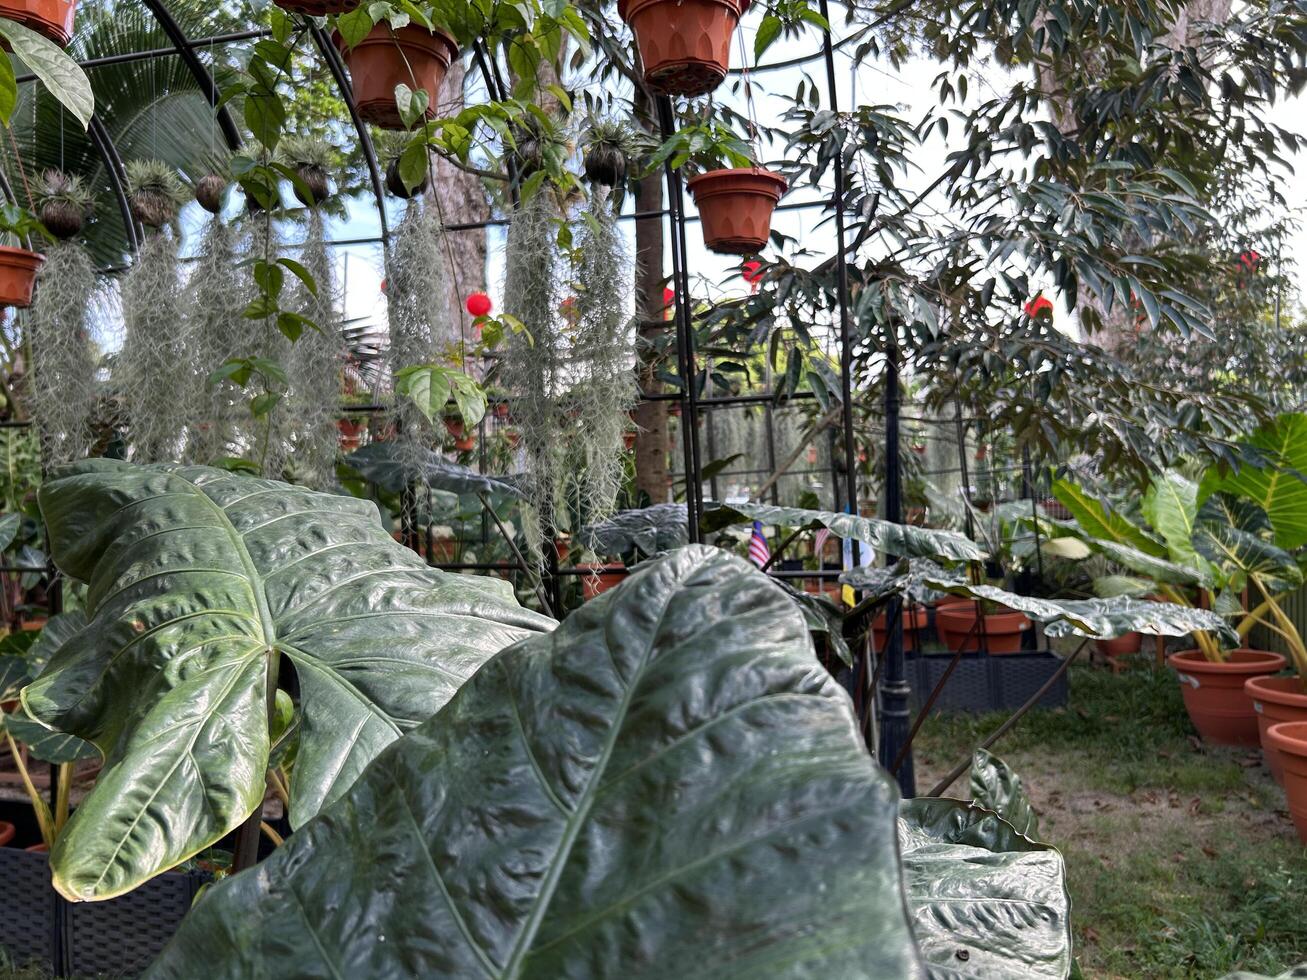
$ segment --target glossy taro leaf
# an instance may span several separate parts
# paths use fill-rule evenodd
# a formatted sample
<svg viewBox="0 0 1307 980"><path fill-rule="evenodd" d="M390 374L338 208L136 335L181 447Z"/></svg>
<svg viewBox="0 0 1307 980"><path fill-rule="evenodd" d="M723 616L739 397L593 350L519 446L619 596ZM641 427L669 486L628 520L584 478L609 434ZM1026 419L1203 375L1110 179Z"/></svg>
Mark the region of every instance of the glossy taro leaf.
<svg viewBox="0 0 1307 980"><path fill-rule="evenodd" d="M397 442L373 442L346 456L345 462L364 479L389 492L398 493L415 484L425 484L433 489L458 494L502 493L517 498L523 498L522 490L512 478L488 476L447 460L434 451Z"/></svg>
<svg viewBox="0 0 1307 980"><path fill-rule="evenodd" d="M243 821L263 799L269 750L268 687L284 657L297 674L302 716L291 783L290 822L297 827L342 793L381 749L433 714L488 657L524 636L553 624L517 606L505 582L439 573L389 538L372 503L198 467L144 467L98 459L58 470L39 492L56 562L64 572L87 583L88 625L65 643L22 697L29 714L50 728L88 739L106 755L105 769L53 849L52 864L55 887L73 899L103 899L122 893L212 844Z"/></svg>
<svg viewBox="0 0 1307 980"><path fill-rule="evenodd" d="M938 593L989 601L1021 612L1044 623L1047 636L1056 637L1074 634L1096 639L1108 639L1131 631L1152 635L1183 636L1196 631L1215 631L1231 642L1237 642L1237 636L1224 619L1212 612L1169 603L1145 601L1124 596L1075 600L1027 597L987 584L977 585L926 560L903 560L892 569L856 568L841 575L841 581L866 593L887 599L895 593L918 597Z"/></svg>
<svg viewBox="0 0 1307 980"><path fill-rule="evenodd" d="M579 537L581 544L602 556L615 557L624 555L633 550L643 557L648 557L683 546L688 540L686 504L664 503L643 508L621 511L605 521L583 527Z"/></svg>
<svg viewBox="0 0 1307 980"><path fill-rule="evenodd" d="M750 523L754 520L793 528L826 527L836 536L864 542L877 549L896 556L926 558L949 562L983 560L987 555L975 542L956 532L894 523L878 519L824 511L743 503L713 507L702 516L704 530L713 531L732 525Z"/></svg>
<svg viewBox="0 0 1307 980"><path fill-rule="evenodd" d="M1000 758L980 747L974 751L970 775L970 787L972 799L977 805L996 812L1019 833L1034 840L1038 833L1038 821L1037 816L1026 794L1020 777Z"/></svg>
<svg viewBox="0 0 1307 980"><path fill-rule="evenodd" d="M934 980L989 980L993 978L1067 978L1071 967L1070 898L1066 888L1064 860L1056 848L1027 839L994 812L958 800L922 798L902 802L899 829L908 896L916 939Z"/></svg>
<svg viewBox="0 0 1307 980"><path fill-rule="evenodd" d="M924 975L908 925L895 838L896 792L861 744L847 697L815 661L803 620L785 593L745 563L720 551L695 545L643 566L619 587L586 604L551 634L516 645L485 665L435 717L382 754L348 793L262 864L210 889L146 976L152 980L270 977L467 978L808 978L918 978Z"/></svg>
<svg viewBox="0 0 1307 980"><path fill-rule="evenodd" d="M73 735L53 731L31 719L17 706L10 704L18 710L5 711L5 702L13 702L20 696L21 690L37 676L44 665L65 641L86 625L85 615L80 611L57 615L50 618L28 650L22 655L0 655L0 734L6 732L26 748L29 756L44 762L59 764L96 756L98 752L94 746Z"/></svg>

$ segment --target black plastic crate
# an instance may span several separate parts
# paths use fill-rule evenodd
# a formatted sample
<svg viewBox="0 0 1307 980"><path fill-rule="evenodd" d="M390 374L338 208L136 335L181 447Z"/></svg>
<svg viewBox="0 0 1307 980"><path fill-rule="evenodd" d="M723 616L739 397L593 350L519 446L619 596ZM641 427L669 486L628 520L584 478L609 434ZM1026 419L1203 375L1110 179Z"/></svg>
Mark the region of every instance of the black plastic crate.
<svg viewBox="0 0 1307 980"><path fill-rule="evenodd" d="M60 975L130 977L142 972L172 937L208 875L191 872L167 872L122 897L95 903L70 903L60 898L51 886L47 855L0 847L0 892L4 897L6 916L0 918L0 942L16 963L37 962Z"/></svg>
<svg viewBox="0 0 1307 980"><path fill-rule="evenodd" d="M980 653L964 653L946 682L932 710L947 710L977 713L1014 710L1024 704L1054 675L1064 661L1047 650L1009 654L987 655ZM923 703L948 668L954 657L952 652L928 652L909 656L908 668L918 706ZM1067 676L1063 673L1036 704L1039 708L1050 708L1065 706L1068 696Z"/></svg>

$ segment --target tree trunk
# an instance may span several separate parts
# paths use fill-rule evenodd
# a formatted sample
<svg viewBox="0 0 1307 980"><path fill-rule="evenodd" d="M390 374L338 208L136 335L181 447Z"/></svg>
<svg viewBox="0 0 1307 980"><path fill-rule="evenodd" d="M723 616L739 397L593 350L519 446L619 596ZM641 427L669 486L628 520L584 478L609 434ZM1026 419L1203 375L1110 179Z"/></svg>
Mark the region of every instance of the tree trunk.
<svg viewBox="0 0 1307 980"><path fill-rule="evenodd" d="M664 294L666 279L663 269L664 243L664 228L662 216L635 221L636 312L641 340L641 363L639 369L639 389L649 394L663 392L663 386L657 377L657 365L654 353L658 337L666 328ZM638 431L635 445L636 487L653 505L668 501L670 486L667 463L669 446L667 401L645 400L639 402L633 414ZM639 180L636 192L635 209L640 212L663 210L664 190L662 175L656 172Z"/></svg>

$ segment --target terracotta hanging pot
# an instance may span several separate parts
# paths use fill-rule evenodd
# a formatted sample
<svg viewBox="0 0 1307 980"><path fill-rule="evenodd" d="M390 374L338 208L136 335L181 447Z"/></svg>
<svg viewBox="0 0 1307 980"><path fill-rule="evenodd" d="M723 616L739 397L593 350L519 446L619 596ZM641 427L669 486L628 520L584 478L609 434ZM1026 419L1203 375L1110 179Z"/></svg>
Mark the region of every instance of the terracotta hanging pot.
<svg viewBox="0 0 1307 980"><path fill-rule="evenodd" d="M730 62L730 45L741 16L749 5L749 0L618 0L618 15L631 27L639 50L646 86L655 92L668 95L697 96L713 91L725 79Z"/></svg>
<svg viewBox="0 0 1307 980"><path fill-rule="evenodd" d="M1281 722L1270 727L1267 731L1265 745L1279 753L1282 763L1283 782L1292 819L1301 840L1307 844L1307 722Z"/></svg>
<svg viewBox="0 0 1307 980"><path fill-rule="evenodd" d="M779 175L761 168L717 169L691 178L686 185L699 211L705 245L712 251L727 254L751 254L760 251L768 241L772 214L781 196L787 188L787 182Z"/></svg>
<svg viewBox="0 0 1307 980"><path fill-rule="evenodd" d="M1227 652L1228 659L1223 662L1208 661L1199 650L1184 651L1170 656L1167 662L1177 673L1186 709L1192 722L1202 738L1215 744L1257 746L1259 742L1259 727L1252 699L1245 691L1244 684L1249 677L1275 675L1286 665L1285 657L1271 652L1242 649Z"/></svg>
<svg viewBox="0 0 1307 980"><path fill-rule="evenodd" d="M457 44L451 36L440 30L431 33L422 28L411 25L392 31L388 23L380 23L355 48L348 48L338 33L334 39L349 69L354 97L360 116L366 121L385 129L405 130L395 98L396 86L403 84L414 90L423 89L428 93L427 118L434 118L443 81L452 61L459 56Z"/></svg>
<svg viewBox="0 0 1307 980"><path fill-rule="evenodd" d="M1296 676L1261 676L1247 679L1244 683L1244 691L1251 700L1258 724L1264 760L1276 781L1283 784L1283 761L1279 752L1268 741L1267 732L1273 726L1283 722L1307 722L1307 693L1301 680Z"/></svg>
<svg viewBox="0 0 1307 980"><path fill-rule="evenodd" d="M66 47L72 37L77 0L0 0L0 17L14 21L36 32L61 47Z"/></svg>
<svg viewBox="0 0 1307 980"><path fill-rule="evenodd" d="M276 5L289 12L308 16L323 17L331 15L348 13L356 9L362 0L274 0Z"/></svg>
<svg viewBox="0 0 1307 980"><path fill-rule="evenodd" d="M7 246L0 246L0 306L27 307L31 303L36 274L45 259L41 254L24 249Z"/></svg>

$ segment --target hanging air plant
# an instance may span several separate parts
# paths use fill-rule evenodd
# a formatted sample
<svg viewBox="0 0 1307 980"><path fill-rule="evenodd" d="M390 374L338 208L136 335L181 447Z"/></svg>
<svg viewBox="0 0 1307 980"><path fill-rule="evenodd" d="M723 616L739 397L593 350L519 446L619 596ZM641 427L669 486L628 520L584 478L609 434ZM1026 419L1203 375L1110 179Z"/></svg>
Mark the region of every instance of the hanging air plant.
<svg viewBox="0 0 1307 980"><path fill-rule="evenodd" d="M568 446L583 522L592 523L606 519L613 512L624 476L623 449L628 413L637 403L635 333L627 308L635 271L612 209L604 205L603 195L595 195L583 219L578 237L577 298L571 312L574 334L571 355L573 368L568 374L575 378L572 400L580 424Z"/></svg>
<svg viewBox="0 0 1307 980"><path fill-rule="evenodd" d="M287 165L294 170L298 179L293 186L294 195L305 207L318 207L328 200L332 194L330 176L339 164L339 154L335 147L324 141L313 137L291 136L283 140L279 149L279 154Z"/></svg>
<svg viewBox="0 0 1307 980"><path fill-rule="evenodd" d="M44 174L37 200L37 211L46 227L61 240L46 251L46 261L38 273L38 288L27 319L33 367L30 397L40 431L43 462L48 466L84 458L95 440L95 423L99 391L97 376L99 356L90 331L100 285L92 258L82 244L73 240L92 211L94 199L77 178L51 169Z"/></svg>
<svg viewBox="0 0 1307 980"><path fill-rule="evenodd" d="M129 203L134 217L148 228L159 229L175 220L178 212L187 197L185 187L178 175L171 167L159 161L147 160L133 160L126 166Z"/></svg>
<svg viewBox="0 0 1307 980"><path fill-rule="evenodd" d="M243 313L253 297L241 264L241 230L220 215L228 181L220 173L213 173L201 179L196 188L197 201L213 216L204 224L194 262L190 266L184 303L190 354L186 366L199 393L196 423L187 442L186 458L195 463L211 464L223 458L240 455L252 443L242 430L249 413L246 394L228 379L215 380L214 376L230 359L262 355L260 333L269 330L268 325L247 319Z"/></svg>
<svg viewBox="0 0 1307 980"><path fill-rule="evenodd" d="M37 196L37 215L49 232L62 241L70 240L81 233L86 221L93 213L94 197L85 187L79 177L68 175L57 169L51 169L44 172Z"/></svg>
<svg viewBox="0 0 1307 980"><path fill-rule="evenodd" d="M458 335L450 316L449 286L445 266L446 253L443 228L438 214L424 199L410 200L404 217L392 235L386 257L387 307L389 342L387 361L390 376L395 379L405 368L443 362ZM430 422L408 399L397 398L391 421L398 436L405 445L424 448L441 439Z"/></svg>
<svg viewBox="0 0 1307 980"><path fill-rule="evenodd" d="M114 367L114 382L122 402L133 459L144 462L174 461L180 458L185 438L197 406L196 387L189 374L178 366L187 364L188 346L179 259L179 233L170 228L185 197L183 185L174 171L158 161L133 161L127 165L129 200L134 216L150 229L134 262L120 284L124 324L124 342Z"/></svg>
<svg viewBox="0 0 1307 980"><path fill-rule="evenodd" d="M304 329L287 354L289 404L285 419L290 431L291 450L287 465L288 474L294 481L323 490L336 486L335 467L338 443L337 417L342 391L341 375L345 351L332 256L326 239L325 220L320 207L309 207L307 234L300 260L314 284L313 291L299 281L290 307L316 325L317 329Z"/></svg>
<svg viewBox="0 0 1307 980"><path fill-rule="evenodd" d="M562 469L562 446L568 421L556 398L563 382L563 339L558 318L556 230L557 216L550 194L539 191L522 202L511 217L507 239L504 309L524 325L524 332L510 332L501 366L501 383L511 392L514 414L521 428L524 458L529 475L530 505L540 524L527 537L537 557L543 554L543 538L554 533Z"/></svg>
<svg viewBox="0 0 1307 980"><path fill-rule="evenodd" d="M594 184L610 188L618 187L625 182L630 161L639 151L639 145L632 129L621 120L601 119L592 120L584 137L584 150L583 164L586 177Z"/></svg>

